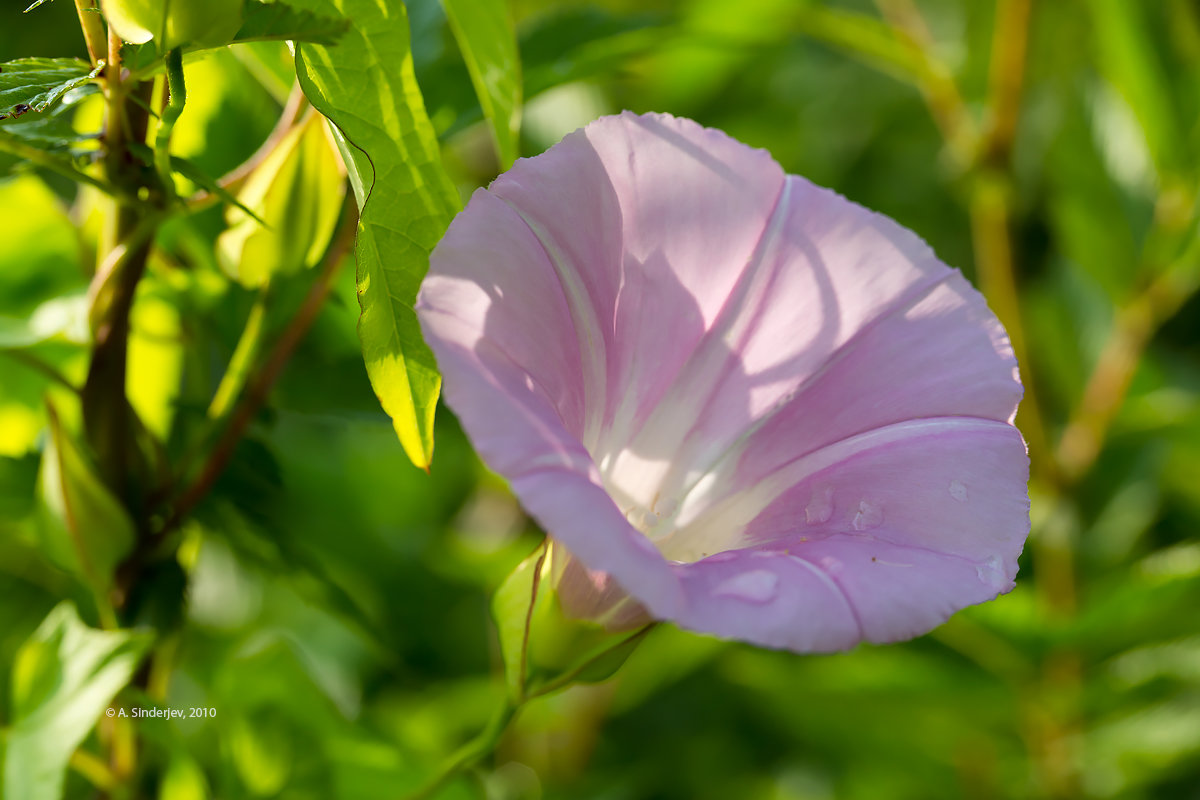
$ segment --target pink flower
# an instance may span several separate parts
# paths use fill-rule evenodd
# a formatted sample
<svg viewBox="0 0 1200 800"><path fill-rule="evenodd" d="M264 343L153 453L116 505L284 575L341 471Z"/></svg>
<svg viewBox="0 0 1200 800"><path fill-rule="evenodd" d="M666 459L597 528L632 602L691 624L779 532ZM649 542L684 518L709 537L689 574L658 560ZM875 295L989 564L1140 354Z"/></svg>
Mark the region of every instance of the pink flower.
<svg viewBox="0 0 1200 800"><path fill-rule="evenodd" d="M1028 525L1027 451L1012 421L1022 390L1007 336L981 296L913 234L891 220L782 170L768 155L682 118L624 113L595 121L536 158L522 160L485 190L478 190L435 250L416 310L444 375L445 396L486 464L506 478L529 513L582 563L605 608L612 608L614 582L654 615L689 629L795 651L827 651L921 635L961 608L1011 590Z"/></svg>

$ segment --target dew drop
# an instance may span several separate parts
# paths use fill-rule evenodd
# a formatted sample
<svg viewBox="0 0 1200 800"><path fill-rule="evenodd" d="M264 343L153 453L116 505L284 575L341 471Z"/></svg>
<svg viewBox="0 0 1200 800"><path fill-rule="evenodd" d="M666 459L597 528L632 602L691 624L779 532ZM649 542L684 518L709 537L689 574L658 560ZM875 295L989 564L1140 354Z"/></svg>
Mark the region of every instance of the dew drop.
<svg viewBox="0 0 1200 800"><path fill-rule="evenodd" d="M832 577L840 573L843 568L843 564L840 560L830 556L826 556L819 559L818 564L822 570Z"/></svg>
<svg viewBox="0 0 1200 800"><path fill-rule="evenodd" d="M881 507L864 499L859 502L857 511L852 521L852 526L855 531L862 531L871 529L879 526L883 520L883 513Z"/></svg>
<svg viewBox="0 0 1200 800"><path fill-rule="evenodd" d="M807 524L812 525L824 523L830 519L833 513L833 496L834 492L831 487L813 487L811 498L805 509L805 519Z"/></svg>
<svg viewBox="0 0 1200 800"><path fill-rule="evenodd" d="M736 575L723 581L715 587L713 594L717 597L728 597L756 604L764 604L769 602L777 596L779 579L776 573L765 570L754 570Z"/></svg>
<svg viewBox="0 0 1200 800"><path fill-rule="evenodd" d="M976 565L977 576L982 583L999 590L1008 584L1008 579L1004 572L1002 560L997 556L991 556L983 563Z"/></svg>
<svg viewBox="0 0 1200 800"><path fill-rule="evenodd" d="M968 498L968 494L966 486L958 480L952 480L948 486L949 494L957 501L963 503L967 502Z"/></svg>

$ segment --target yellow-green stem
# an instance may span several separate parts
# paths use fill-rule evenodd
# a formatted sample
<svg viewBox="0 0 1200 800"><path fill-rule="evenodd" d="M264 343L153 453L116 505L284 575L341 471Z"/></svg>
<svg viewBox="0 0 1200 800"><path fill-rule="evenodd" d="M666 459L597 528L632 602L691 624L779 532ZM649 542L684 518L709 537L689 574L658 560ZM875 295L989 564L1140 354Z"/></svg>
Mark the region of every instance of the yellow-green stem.
<svg viewBox="0 0 1200 800"><path fill-rule="evenodd" d="M271 294L269 283L258 291L235 349L208 409L208 417L212 420L222 420L227 417L243 389L257 361L263 345L268 302Z"/></svg>

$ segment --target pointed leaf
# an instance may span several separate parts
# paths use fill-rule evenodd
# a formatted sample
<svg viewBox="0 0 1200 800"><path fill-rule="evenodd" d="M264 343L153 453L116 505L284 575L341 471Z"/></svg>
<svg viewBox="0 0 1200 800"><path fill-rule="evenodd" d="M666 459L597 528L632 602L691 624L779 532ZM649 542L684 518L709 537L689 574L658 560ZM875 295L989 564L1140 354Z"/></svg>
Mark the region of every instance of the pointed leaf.
<svg viewBox="0 0 1200 800"><path fill-rule="evenodd" d="M104 632L87 627L68 602L56 607L19 650L14 661L12 696L13 717L5 754L3 796L28 800L56 800L62 795L64 772L71 754L80 745L117 692L128 683L150 644L150 638L124 631Z"/></svg>
<svg viewBox="0 0 1200 800"><path fill-rule="evenodd" d="M515 29L504 0L442 0L449 21L467 66L484 114L491 126L497 145L501 166L505 169L512 165L518 155L522 87Z"/></svg>
<svg viewBox="0 0 1200 800"><path fill-rule="evenodd" d="M296 55L297 71L303 89L314 106L334 122L351 145L351 179L367 189L362 205L356 250L359 296L362 312L358 327L368 374L410 460L426 468L432 456L434 411L441 383L434 358L423 340L413 307L419 285L428 267L428 257L461 202L442 165L439 148L414 73L407 18L403 6L363 0L342 0L337 7L327 0L303 0L297 3L324 13L343 13L354 25L335 49L300 43Z"/></svg>

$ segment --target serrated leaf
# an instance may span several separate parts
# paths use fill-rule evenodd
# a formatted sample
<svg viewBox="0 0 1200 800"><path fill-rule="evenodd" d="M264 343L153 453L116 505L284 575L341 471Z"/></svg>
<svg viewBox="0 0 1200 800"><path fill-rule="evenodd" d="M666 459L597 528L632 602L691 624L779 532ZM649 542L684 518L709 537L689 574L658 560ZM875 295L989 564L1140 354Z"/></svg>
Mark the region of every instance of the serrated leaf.
<svg viewBox="0 0 1200 800"><path fill-rule="evenodd" d="M268 41L302 41L329 46L335 45L343 34L350 28L350 20L337 16L327 16L283 2L260 2L256 0L247 0L243 12L243 24L234 38L233 42Z"/></svg>
<svg viewBox="0 0 1200 800"><path fill-rule="evenodd" d="M133 523L127 512L100 479L82 447L62 425L52 407L48 407L49 433L39 479L39 528L46 555L61 567L77 575L99 592L107 592L116 568L132 549L136 536Z"/></svg>
<svg viewBox="0 0 1200 800"><path fill-rule="evenodd" d="M93 68L87 62L72 58L30 58L0 63L0 120L13 119L30 112L44 113L72 89L82 86L93 80L103 68L103 64Z"/></svg>
<svg viewBox="0 0 1200 800"><path fill-rule="evenodd" d="M520 66L515 29L504 0L441 0L468 69L483 111L493 131L502 168L509 168L518 156L522 88Z"/></svg>
<svg viewBox="0 0 1200 800"><path fill-rule="evenodd" d="M86 737L115 694L129 682L149 646L150 638L127 631L104 632L87 627L68 602L56 607L19 650L14 661L12 696L13 716L5 754L3 796L28 800L56 800L62 795L64 774L69 757Z"/></svg>
<svg viewBox="0 0 1200 800"><path fill-rule="evenodd" d="M423 339L413 307L420 282L428 268L428 257L461 204L456 190L443 168L438 144L414 74L406 12L402 6L362 0L341 0L337 6L327 0L303 0L302 4L324 13L343 13L354 25L335 49L300 43L296 55L297 72L305 93L316 108L332 120L352 146L348 169L366 192L361 210L356 252L361 313L359 331L369 378L411 461L426 468L432 458L434 413L441 382L435 361Z"/></svg>

